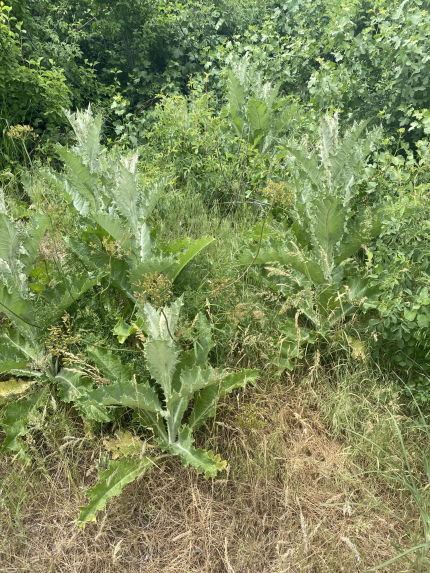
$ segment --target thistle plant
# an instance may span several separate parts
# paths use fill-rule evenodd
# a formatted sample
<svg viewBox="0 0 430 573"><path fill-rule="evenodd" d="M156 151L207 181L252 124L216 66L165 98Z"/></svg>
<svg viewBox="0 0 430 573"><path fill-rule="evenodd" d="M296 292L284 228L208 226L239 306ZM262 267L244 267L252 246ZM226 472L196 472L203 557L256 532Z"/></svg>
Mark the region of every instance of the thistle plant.
<svg viewBox="0 0 430 573"><path fill-rule="evenodd" d="M232 127L238 136L248 141L249 146L257 150L262 154L270 152L274 144L286 129L299 106L290 103L289 98L279 98L279 85L274 86L269 82L264 82L260 72L256 71L250 63L249 59L245 57L240 64L234 65L227 75L227 104L224 111L230 121Z"/></svg>
<svg viewBox="0 0 430 573"><path fill-rule="evenodd" d="M83 525L89 521L95 521L97 511L104 508L108 499L119 494L124 486L138 477L166 456L179 456L185 466L190 465L207 477L215 477L217 472L225 468L226 462L212 452L194 448L193 433L215 414L216 405L219 398L255 379L259 372L255 370L244 370L230 373L225 370L212 368L208 363L208 355L213 345L210 325L202 314L195 318L200 334L190 350L184 349L175 335L178 326L182 300L177 298L169 307L155 308L148 303L141 306L138 313L138 319L142 327L143 352L149 376L124 363L110 351L95 347L88 350L88 356L100 371L104 383L97 386L100 377L96 378L78 367L65 368L56 376L60 397L66 402L72 402L85 418L107 423L118 408L131 409L137 426L151 430L161 452L159 456L147 457L142 449L130 457L110 460L108 469L100 474L98 484L87 492L89 504L81 509L78 524Z"/></svg>
<svg viewBox="0 0 430 573"><path fill-rule="evenodd" d="M5 210L0 215L0 310L7 319L7 323L0 334L2 342L0 349L0 373L7 372L20 375L36 375L24 366L30 362L37 362L45 353L40 342L50 325L56 322L70 306L78 300L80 296L95 285L97 280L90 276L78 277L67 277L64 282L59 282L52 286L47 286L36 294L29 281L30 275L39 253L39 246L49 224L48 217L42 213L32 213L26 225L16 225Z"/></svg>
<svg viewBox="0 0 430 573"><path fill-rule="evenodd" d="M79 225L79 235L66 238L67 245L90 271L97 273L98 277L118 291L131 312L135 301L133 285L145 275L152 273L162 273L170 280L174 280L188 262L214 240L210 236L194 240L185 239L162 245L157 242L156 231L150 227L149 219L154 208L166 189L167 179L163 178L151 183L144 182L138 171L138 152L130 156L109 152L100 143L102 124L101 116L93 117L90 107L86 112L66 113L76 135L76 145L70 150L60 146L56 148L65 165L65 173L56 177L61 181L64 199L75 208Z"/></svg>
<svg viewBox="0 0 430 573"><path fill-rule="evenodd" d="M72 272L66 269L57 248L51 215L56 205L45 206L42 200L26 213L29 222L14 222L7 210L4 199L0 196L0 311L6 320L0 335L0 375L21 376L38 382L27 396L22 397L16 404L7 404L2 413L2 424L7 436L1 450L25 455L26 443L20 438L28 432L28 419L35 418L61 366L61 359L52 352L49 339L57 322L68 308L75 304L84 293L103 282L119 291L130 315L135 304L134 285L148 275L158 277L158 286L171 284L182 269L196 254L214 239L207 237L194 241L182 240L166 245L159 245L148 221L153 208L164 191L166 180L161 180L150 186L142 186L137 169L137 155L126 157L108 153L100 144L101 116L94 118L89 110L68 115L75 132L77 143L73 149L57 148L67 167L64 174L50 174L57 182L65 200L75 208L77 233L63 237L63 241L83 264ZM29 278L41 262L39 254L48 232L52 238L55 279L48 284L39 284ZM32 130L16 127L9 135L24 140ZM94 406L87 411L105 420L106 415L101 407ZM126 335L122 330L118 340L124 340L128 335L128 329Z"/></svg>
<svg viewBox="0 0 430 573"><path fill-rule="evenodd" d="M0 376L22 376L27 383L21 384L23 391L28 391L29 395L6 405L2 411L2 425L7 437L1 447L1 451L10 451L22 457L26 456L26 444L20 438L27 433L29 420L37 418L38 408L46 402L47 390L47 383L52 382L58 371L58 363L45 347L44 338L49 328L59 320L65 311L81 297L85 292L96 284L97 280L90 276L65 278L65 282L59 282L53 286L46 285L38 292L33 290L34 284L30 283L30 275L39 255L39 247L48 227L49 218L43 213L31 213L26 224L13 222L5 206L0 213L0 310L4 318L0 334Z"/></svg>
<svg viewBox="0 0 430 573"><path fill-rule="evenodd" d="M293 191L294 199L289 213L293 221L292 225L278 228L274 225L265 234L265 239L258 251L251 252L243 257L243 263L264 264L269 272L269 277L278 277L271 285L287 297L282 312L294 311L294 318L287 319L282 332L284 366L292 368L294 364L292 359L301 355L300 346L314 342L316 336L325 336L336 325L359 308L366 308L375 292L352 256L380 232L380 220L377 209L355 208L353 200L358 192L358 185L369 150L369 143L359 139L366 126L367 121L355 126L341 138L339 134L338 116L326 116L321 120L319 145L310 155L304 146L289 147L285 149L291 160L292 177L288 184ZM255 230L255 238L262 238L261 224ZM300 316L306 323L299 322Z"/></svg>

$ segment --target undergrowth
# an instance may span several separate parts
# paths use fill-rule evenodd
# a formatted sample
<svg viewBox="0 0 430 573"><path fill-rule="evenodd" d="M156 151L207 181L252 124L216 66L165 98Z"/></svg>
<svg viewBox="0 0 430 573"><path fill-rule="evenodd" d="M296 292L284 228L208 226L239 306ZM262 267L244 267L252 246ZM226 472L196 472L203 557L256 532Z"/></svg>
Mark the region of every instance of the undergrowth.
<svg viewBox="0 0 430 573"><path fill-rule="evenodd" d="M229 570L248 572L283 571L363 572L393 557L418 539L420 530L417 510L406 493L393 486L387 474L396 470L398 458L397 437L389 420L398 409L395 401L385 409L376 396L372 380L352 366L345 366L334 390L332 372L320 372L319 379L300 383L300 378L288 377L280 383L264 383L221 402L209 436L203 431L197 435L197 445L229 453L227 472L209 483L174 462L152 470L145 478L127 487L127 494L110 505L96 524L89 524L83 533L73 527L77 506L83 502L83 490L95 482L97 471L106 467L112 432L105 429L84 432L83 421L52 396L46 418L30 447L34 458L23 467L20 461L11 472L7 456L2 458L2 536L4 540L1 565L9 571L83 570L100 571L196 571L219 572ZM349 397L356 383L369 395L366 407L356 401L348 422L337 419L336 412ZM411 455L418 445L405 418L397 422ZM371 425L365 435L375 443L374 447L394 452L382 458L363 449L371 444L354 431ZM384 572L425 571L403 560L380 569ZM19 477L23 471L32 476L31 485ZM418 478L421 470L417 457L413 469ZM121 432L121 420L113 433Z"/></svg>
<svg viewBox="0 0 430 573"><path fill-rule="evenodd" d="M1 432L0 485L0 571L12 571L241 573L322 572L428 572L430 542L428 390L429 260L427 233L429 144L426 113L403 109L423 138L407 136L400 127L397 141L380 128L370 128L370 120L350 124L335 107L322 113L295 96L281 97L282 84L273 84L250 52L238 59L230 55L213 91L206 80L189 78L188 94L160 95L145 117L132 116L122 95L116 69L110 114L88 110L63 113L71 126L44 165L32 158L37 134L30 125L5 124L1 136L7 158L0 176L0 423ZM23 49L9 28L10 43L18 58Z"/></svg>

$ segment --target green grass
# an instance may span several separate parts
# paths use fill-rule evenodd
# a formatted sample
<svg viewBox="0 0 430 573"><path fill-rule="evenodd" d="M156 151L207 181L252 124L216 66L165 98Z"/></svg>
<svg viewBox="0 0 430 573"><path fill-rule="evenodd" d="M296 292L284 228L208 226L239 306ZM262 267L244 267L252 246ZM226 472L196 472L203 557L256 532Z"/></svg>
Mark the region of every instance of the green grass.
<svg viewBox="0 0 430 573"><path fill-rule="evenodd" d="M400 571L423 573L429 570L430 528L430 496L429 492L430 474L430 434L428 422L420 411L415 417L405 415L405 408L400 401L399 394L393 391L394 374L381 371L372 363L364 363L351 368L351 364L341 364L322 379L318 391L312 390L324 414L325 419L334 436L344 440L348 446L350 456L364 465L362 476L384 485L393 495L401 498L404 505L390 510L383 500L375 498L374 503L380 509L381 515L390 515L403 524L408 537L408 543L393 540L398 555L385 563L401 567ZM409 511L418 517L412 521L408 516ZM368 571L379 570L381 564Z"/></svg>

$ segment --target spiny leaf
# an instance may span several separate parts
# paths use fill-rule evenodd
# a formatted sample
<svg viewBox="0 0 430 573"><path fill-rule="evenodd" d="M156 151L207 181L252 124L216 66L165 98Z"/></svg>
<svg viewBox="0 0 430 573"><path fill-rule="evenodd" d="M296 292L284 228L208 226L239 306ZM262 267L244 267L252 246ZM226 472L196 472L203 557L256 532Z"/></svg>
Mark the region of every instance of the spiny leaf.
<svg viewBox="0 0 430 573"><path fill-rule="evenodd" d="M197 429L204 424L207 419L214 416L216 411L216 407L219 397L219 389L218 385L211 385L197 392L194 398L194 405L188 421L188 424L191 430Z"/></svg>
<svg viewBox="0 0 430 573"><path fill-rule="evenodd" d="M161 317L161 312L156 310L151 304L146 304L141 314L144 326L145 332L153 339L159 339L164 340L169 336L168 331L161 331L160 325ZM164 316L162 321L165 321ZM169 341L169 338L166 339Z"/></svg>
<svg viewBox="0 0 430 573"><path fill-rule="evenodd" d="M158 273L162 273L178 264L178 257L175 255L162 254L158 256L152 255L140 263L139 263L137 267L133 268L130 273L130 283L133 285L139 281L141 281L143 275L151 274L156 272Z"/></svg>
<svg viewBox="0 0 430 573"><path fill-rule="evenodd" d="M208 386L196 393L194 399L194 405L188 423L189 427L193 430L199 428L210 417L215 415L217 401L221 397L239 387L244 387L246 383L254 383L259 374L259 370L244 370L234 373L229 373L220 379L216 384Z"/></svg>
<svg viewBox="0 0 430 573"><path fill-rule="evenodd" d="M348 300L347 293L339 291L335 285L328 284L316 294L316 310L315 315L311 320L321 329L322 324L326 322L326 326L332 326L343 317L348 315L353 310L354 306ZM314 304L312 308L313 311Z"/></svg>
<svg viewBox="0 0 430 573"><path fill-rule="evenodd" d="M297 247L294 251L290 250L286 250L289 246L291 250L292 245L285 244L280 250L274 246L261 248L259 254L255 260L255 264L278 262L283 265L292 267L297 270L317 284L321 284L325 282L325 275L320 265ZM251 254L246 253L240 260L245 264L252 262L255 257Z"/></svg>
<svg viewBox="0 0 430 573"><path fill-rule="evenodd" d="M8 284L8 277L11 282L9 289L10 291L13 284L18 290L22 291L22 284L23 280L21 277L20 264L18 258L18 252L20 245L20 237L18 232L13 224L5 214L0 213L0 276L4 275L6 279L6 284Z"/></svg>
<svg viewBox="0 0 430 573"><path fill-rule="evenodd" d="M155 206L162 195L165 191L168 181L168 177L163 177L152 183L143 190L140 208L141 208L141 213L144 218L146 218L150 216Z"/></svg>
<svg viewBox="0 0 430 573"><path fill-rule="evenodd" d="M23 247L25 251L20 258L24 265L23 270L26 276L28 277L33 263L37 256L40 242L45 233L49 223L49 219L48 216L42 213L32 215L26 229L26 235L23 240Z"/></svg>
<svg viewBox="0 0 430 573"><path fill-rule="evenodd" d="M216 240L211 237L203 237L194 241L184 240L169 244L167 248L170 253L178 254L177 260L167 274L171 280L175 280L184 267L200 252L207 246Z"/></svg>
<svg viewBox="0 0 430 573"><path fill-rule="evenodd" d="M297 148L290 147L286 149L296 158L298 164L301 168L306 173L313 184L317 186L321 185L321 174L316 160L315 155L308 156L305 151Z"/></svg>
<svg viewBox="0 0 430 573"><path fill-rule="evenodd" d="M190 465L199 471L204 473L205 477L215 477L217 473L225 468L228 462L224 461L221 461L220 455L214 456L211 450L207 452L201 449L197 449L192 446L194 440L191 434L191 429L187 426L183 426L178 433L178 441L175 443L170 445L169 450L173 453L181 456L184 466Z"/></svg>
<svg viewBox="0 0 430 573"><path fill-rule="evenodd" d="M321 198L314 203L313 207L312 234L311 234L316 254L320 256L322 262L326 268L327 273L332 272L334 249L340 241L344 233L344 228L346 216L345 210L341 202L338 198L331 196L326 196L325 198Z"/></svg>
<svg viewBox="0 0 430 573"><path fill-rule="evenodd" d="M168 412L167 423L170 443L174 442L184 414L194 393L201 389L216 383L217 381L217 373L210 367L203 370L196 365L191 368L187 368L182 371L180 375L180 382L181 384L179 392L173 391L171 396L166 398L166 405Z"/></svg>
<svg viewBox="0 0 430 573"><path fill-rule="evenodd" d="M100 139L102 124L102 115L98 114L90 123L85 136L85 144L84 153L85 157L88 161L90 168L92 172L96 172L98 167L97 162L100 152L101 152Z"/></svg>
<svg viewBox="0 0 430 573"><path fill-rule="evenodd" d="M363 217L354 224L349 226L347 230L346 240L341 241L340 245L338 246L337 253L334 259L335 264L338 265L358 251L362 246L368 244L370 240L379 235L381 228L381 220L378 214L373 214L367 217Z"/></svg>
<svg viewBox="0 0 430 573"><path fill-rule="evenodd" d="M154 258L154 240L152 235L152 231L150 225L145 221L139 220L139 225L132 239L133 249L133 253L135 254L137 263L150 259Z"/></svg>
<svg viewBox="0 0 430 573"><path fill-rule="evenodd" d="M228 74L227 90L227 95L230 112L233 117L236 116L238 112L241 108L245 100L245 96L244 89L241 83L239 78L235 75L233 71L229 71Z"/></svg>
<svg viewBox="0 0 430 573"><path fill-rule="evenodd" d="M0 257L10 264L14 262L17 257L17 253L19 248L19 234L15 227L7 216L7 215L0 213Z"/></svg>
<svg viewBox="0 0 430 573"><path fill-rule="evenodd" d="M168 436L168 442L170 446L175 442L177 438L177 434L182 422L182 418L189 404L191 397L190 393L178 399L176 396L174 400L169 400L167 405L168 415L166 419L167 424Z"/></svg>
<svg viewBox="0 0 430 573"><path fill-rule="evenodd" d="M165 396L168 398L172 395L172 379L178 359L179 351L173 347L171 341L165 340L149 340L145 346L145 355L151 376L162 388Z"/></svg>
<svg viewBox="0 0 430 573"><path fill-rule="evenodd" d="M80 512L77 524L83 528L87 522L92 522L96 521L96 512L105 508L107 502L110 498L119 496L125 486L133 481L147 471L154 463L150 458L146 457L140 458L136 457L128 458L124 457L117 461L111 460L107 470L99 474L99 481L97 485L87 491L87 496L89 500L89 505L80 508Z"/></svg>
<svg viewBox="0 0 430 573"><path fill-rule="evenodd" d="M110 421L110 417L105 407L98 403L90 403L89 399L89 395L93 389L93 382L87 378L83 377L80 373L67 369L62 369L56 378L60 398L67 403L71 402L83 413L86 418L95 420L101 422L106 422Z"/></svg>
<svg viewBox="0 0 430 573"><path fill-rule="evenodd" d="M180 375L181 386L179 394L182 396L190 395L207 386L216 383L218 379L218 372L211 367L203 369L199 366L196 365L191 368L187 368L182 371Z"/></svg>
<svg viewBox="0 0 430 573"><path fill-rule="evenodd" d="M19 331L11 329L5 329L0 335L0 359L4 360L9 359L18 362L24 362L25 364L38 361L44 354L41 348L34 342L29 342L28 337L23 336Z"/></svg>
<svg viewBox="0 0 430 573"><path fill-rule="evenodd" d="M86 215L90 210L97 211L97 203L95 198L97 183L97 175L91 172L88 166L85 165L82 158L60 146L57 146L57 152L63 160L68 168L67 179L69 184L67 190L77 211L82 215Z"/></svg>
<svg viewBox="0 0 430 573"><path fill-rule="evenodd" d="M246 136L245 130L246 126L245 121L242 119L238 117L235 117L231 119L236 130L238 136L242 137Z"/></svg>
<svg viewBox="0 0 430 573"><path fill-rule="evenodd" d="M194 342L194 351L196 359L196 363L201 366L205 364L208 358L208 354L213 347L212 331L210 323L202 313L199 313L197 321L197 326L199 331L199 335L198 339Z"/></svg>
<svg viewBox="0 0 430 573"><path fill-rule="evenodd" d="M106 252L101 251L96 251L88 244L84 241L75 237L69 237L64 241L78 257L93 270L98 274L99 280L104 276L108 277L110 283L122 292L126 294L127 297L132 298L132 287L127 279L128 265L125 260L109 256Z"/></svg>
<svg viewBox="0 0 430 573"><path fill-rule="evenodd" d="M97 389L89 391L86 396L87 403L95 406L99 404L104 406L115 405L136 409L140 409L162 413L162 408L158 396L154 388L150 386L148 382L142 383L137 383L132 379L127 381L118 381L111 385L100 385Z"/></svg>
<svg viewBox="0 0 430 573"><path fill-rule="evenodd" d="M146 304L143 310L143 316L145 331L152 340L162 340L173 343L172 337L173 337L176 330L181 308L183 304L181 297L173 302L170 306L165 308L156 310L150 304Z"/></svg>
<svg viewBox="0 0 430 573"><path fill-rule="evenodd" d="M28 424L33 421L37 421L39 415L37 411L38 407L43 403L46 396L46 388L36 393L25 397L17 401L8 403L2 410L2 419L1 424L6 436L1 448L3 452L9 451L18 453L18 456L25 457L26 445L22 443L19 438L28 434Z"/></svg>
<svg viewBox="0 0 430 573"><path fill-rule="evenodd" d="M261 135L264 135L266 131L270 128L271 122L271 111L264 102L259 101L254 98L251 98L248 103L247 110L247 118L250 123L251 127L254 137L258 134L253 132L262 132Z"/></svg>
<svg viewBox="0 0 430 573"><path fill-rule="evenodd" d="M71 125L75 133L77 140L77 151L84 156L85 160L90 166L92 172L97 171L97 160L101 150L100 145L100 138L103 119L100 113L94 119L90 105L88 109L74 113L65 110L65 114Z"/></svg>
<svg viewBox="0 0 430 573"><path fill-rule="evenodd" d="M377 295L379 291L379 286L370 286L370 279L366 278L362 278L355 276L347 279L344 286L348 296L348 300L356 305L358 304L362 304L366 307L369 301Z"/></svg>
<svg viewBox="0 0 430 573"><path fill-rule="evenodd" d="M335 154L338 148L338 123L337 114L333 117L327 114L322 117L320 124L320 151L322 164L329 169L331 165L331 156Z"/></svg>
<svg viewBox="0 0 430 573"><path fill-rule="evenodd" d="M91 218L103 229L113 238L121 244L125 241L127 234L123 224L123 220L116 216L103 212L99 212L91 214Z"/></svg>
<svg viewBox="0 0 430 573"><path fill-rule="evenodd" d="M64 367L57 375L56 378L60 398L66 403L75 402L82 398L87 396L89 392L93 390L93 382L89 379L84 377L80 373Z"/></svg>
<svg viewBox="0 0 430 573"><path fill-rule="evenodd" d="M127 382L133 379L134 372L133 367L129 364L123 364L120 358L116 356L109 350L98 347L90 347L88 350L88 354L102 373L103 373L104 377L112 383L119 382Z"/></svg>
<svg viewBox="0 0 430 573"><path fill-rule="evenodd" d="M115 180L115 186L114 201L119 211L128 222L132 232L134 235L138 235L139 225L139 214L138 203L140 195L137 182L137 177L135 173L131 173L122 163L117 163L117 170Z"/></svg>
<svg viewBox="0 0 430 573"><path fill-rule="evenodd" d="M31 338L36 336L35 332L38 327L38 315L32 303L21 295L17 289L14 289L10 294L5 286L0 286L0 311L4 313L19 330Z"/></svg>
<svg viewBox="0 0 430 573"><path fill-rule="evenodd" d="M31 370L28 366L28 360L24 359L19 360L19 359L4 358L0 360L0 374L8 373L14 375L31 375L33 374ZM33 375L36 376L36 373Z"/></svg>
<svg viewBox="0 0 430 573"><path fill-rule="evenodd" d="M365 128L368 124L370 120L366 120L355 126L350 132L346 134L333 157L330 158L331 168L330 167L331 175L331 182L334 186L338 177L342 172L342 171L350 157L350 155L356 145L357 142Z"/></svg>
<svg viewBox="0 0 430 573"><path fill-rule="evenodd" d="M151 428L158 437L158 442L160 446L164 450L168 448L169 444L169 439L164 419L160 414L161 413L152 412L148 410L136 410L134 413L134 419L138 421L141 426L147 427Z"/></svg>
<svg viewBox="0 0 430 573"><path fill-rule="evenodd" d="M131 250L132 242L130 235L124 227L124 221L121 219L110 214L100 212L98 213L93 213L92 217L97 224L116 241L118 245L126 254L126 258L133 259L133 263L137 264L139 261Z"/></svg>
<svg viewBox="0 0 430 573"><path fill-rule="evenodd" d="M60 283L51 289L46 289L43 292L43 296L47 302L52 306L47 308L47 314L51 323L54 322L63 316L65 310L67 310L72 304L76 303L83 294L92 288L98 283L97 279L88 278L84 276L83 277L71 278L65 278L65 282Z"/></svg>
<svg viewBox="0 0 430 573"><path fill-rule="evenodd" d="M259 375L259 370L253 369L245 369L238 372L229 373L222 378L219 389L219 397L223 396L231 392L234 388L244 387L248 383L254 383Z"/></svg>

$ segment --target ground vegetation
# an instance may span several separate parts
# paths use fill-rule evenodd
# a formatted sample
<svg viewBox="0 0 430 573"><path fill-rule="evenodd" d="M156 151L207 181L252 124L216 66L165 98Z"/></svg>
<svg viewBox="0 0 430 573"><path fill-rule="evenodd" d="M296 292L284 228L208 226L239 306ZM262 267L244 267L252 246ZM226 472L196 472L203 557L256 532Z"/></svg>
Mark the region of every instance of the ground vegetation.
<svg viewBox="0 0 430 573"><path fill-rule="evenodd" d="M244 573L319 572L428 572L430 565L430 439L429 148L429 7L426 1L289 0L167 1L10 0L0 3L0 444L0 571Z"/></svg>

